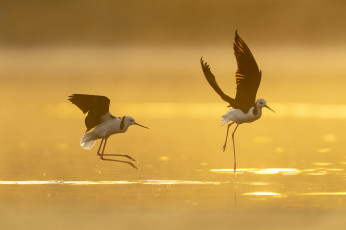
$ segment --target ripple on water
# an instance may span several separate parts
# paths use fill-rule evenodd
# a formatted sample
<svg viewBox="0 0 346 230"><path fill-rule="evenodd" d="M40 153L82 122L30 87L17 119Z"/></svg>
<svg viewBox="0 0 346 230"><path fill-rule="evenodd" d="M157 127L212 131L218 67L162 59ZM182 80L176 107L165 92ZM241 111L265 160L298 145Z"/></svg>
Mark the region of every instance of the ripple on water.
<svg viewBox="0 0 346 230"><path fill-rule="evenodd" d="M237 173L240 172L247 172L257 174L273 174L292 175L296 175L302 172L301 170L293 168L245 168L241 169L237 169ZM232 169L210 169L211 172L220 173L232 173L235 171Z"/></svg>
<svg viewBox="0 0 346 230"><path fill-rule="evenodd" d="M309 193L303 193L297 195L308 196L345 196L346 194L346 192L313 192Z"/></svg>
<svg viewBox="0 0 346 230"><path fill-rule="evenodd" d="M284 195L279 193L273 192L251 192L249 193L244 193L241 195L248 196L271 196L284 197Z"/></svg>
<svg viewBox="0 0 346 230"><path fill-rule="evenodd" d="M237 169L237 174L240 173L240 174L245 173L250 173L262 175L271 175L275 174L286 175L293 175L304 174L313 176L326 175L327 173L340 172L344 171L344 169L342 168L326 168L321 166L327 166L331 164L329 163L323 163L319 162L321 163L313 163L316 165L321 167L315 168L302 169L290 168L249 168ZM235 170L231 169L210 169L210 172L218 173L233 174Z"/></svg>
<svg viewBox="0 0 346 230"><path fill-rule="evenodd" d="M73 181L51 180L44 180L40 181L34 180L27 180L23 181L0 181L0 185L56 185L60 184L65 185L124 185L133 184L156 185L218 185L228 183L230 182L205 181L178 180L147 180L125 181Z"/></svg>

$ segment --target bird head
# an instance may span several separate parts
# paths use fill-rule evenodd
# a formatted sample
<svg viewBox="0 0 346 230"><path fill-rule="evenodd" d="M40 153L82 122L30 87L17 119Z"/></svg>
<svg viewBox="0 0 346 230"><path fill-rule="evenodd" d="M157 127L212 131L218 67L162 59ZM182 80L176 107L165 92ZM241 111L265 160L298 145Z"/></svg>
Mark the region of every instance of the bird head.
<svg viewBox="0 0 346 230"><path fill-rule="evenodd" d="M124 119L124 126L127 127L131 126L132 125L137 125L144 128L149 129L148 127L141 125L137 123L136 122L134 118L130 116L125 116Z"/></svg>
<svg viewBox="0 0 346 230"><path fill-rule="evenodd" d="M256 101L256 105L260 107L260 108L265 107L269 109L270 110L275 113L274 109L273 111L268 105L267 107L266 100L261 98Z"/></svg>

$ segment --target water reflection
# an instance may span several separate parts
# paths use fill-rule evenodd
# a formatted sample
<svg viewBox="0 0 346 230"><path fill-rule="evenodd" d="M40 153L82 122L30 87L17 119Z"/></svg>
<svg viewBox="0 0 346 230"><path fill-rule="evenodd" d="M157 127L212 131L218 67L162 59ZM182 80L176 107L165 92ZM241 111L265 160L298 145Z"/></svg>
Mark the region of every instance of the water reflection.
<svg viewBox="0 0 346 230"><path fill-rule="evenodd" d="M328 162L316 162L312 164L315 164L313 165L320 166L327 166L332 164Z"/></svg>
<svg viewBox="0 0 346 230"><path fill-rule="evenodd" d="M293 168L251 168L247 169L237 169L237 172L247 172L257 174L273 174L292 175L296 175L302 172L301 171L301 170ZM233 173L233 169L211 169L210 171L212 172L221 173Z"/></svg>
<svg viewBox="0 0 346 230"><path fill-rule="evenodd" d="M244 193L241 195L250 196L283 196L282 194L273 192L253 192L251 193Z"/></svg>
<svg viewBox="0 0 346 230"><path fill-rule="evenodd" d="M314 192L310 193L305 193L299 194L297 195L310 196L342 196L346 195L346 192Z"/></svg>
<svg viewBox="0 0 346 230"><path fill-rule="evenodd" d="M322 153L326 153L331 151L331 148L320 148L316 150L318 151L316 152Z"/></svg>
<svg viewBox="0 0 346 230"><path fill-rule="evenodd" d="M306 173L308 175L325 175L328 171L331 172L340 172L345 170L341 168L332 168L328 169L324 168L312 168L306 169L286 168L244 168L242 169L237 169L237 174L247 172L247 173L260 174L271 174L292 175L297 175L302 173ZM210 169L211 172L218 173L224 173L231 174L233 173L233 169ZM322 166L327 166L331 164L329 163L314 163L315 165Z"/></svg>
<svg viewBox="0 0 346 230"><path fill-rule="evenodd" d="M37 181L39 180L27 180L23 181L0 181L0 185L56 185L60 184L65 185L127 185L132 184L155 185L218 185L227 183L229 182L224 182L202 181L179 180L147 180L125 181L74 181L52 180L46 180L48 181L43 180Z"/></svg>
<svg viewBox="0 0 346 230"><path fill-rule="evenodd" d="M256 170L249 171L256 174L276 174L291 175L295 175L301 172L300 170L292 168L268 168L264 169Z"/></svg>
<svg viewBox="0 0 346 230"><path fill-rule="evenodd" d="M271 184L268 182L244 182L241 184L246 184L256 186L266 186Z"/></svg>

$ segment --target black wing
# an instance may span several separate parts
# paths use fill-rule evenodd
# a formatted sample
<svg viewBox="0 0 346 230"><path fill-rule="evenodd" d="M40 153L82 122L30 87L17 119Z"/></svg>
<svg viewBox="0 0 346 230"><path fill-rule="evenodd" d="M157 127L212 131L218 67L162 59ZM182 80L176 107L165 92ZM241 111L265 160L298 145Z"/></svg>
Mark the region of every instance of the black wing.
<svg viewBox="0 0 346 230"><path fill-rule="evenodd" d="M69 100L85 113L89 113L85 119L85 124L87 128L87 132L102 122L102 115L103 115L109 112L109 109L110 101L107 97L103 96L94 95L80 94L74 94L70 96L69 97L68 101Z"/></svg>
<svg viewBox="0 0 346 230"><path fill-rule="evenodd" d="M201 57L200 61L202 66L203 72L207 80L214 90L219 94L221 98L230 104L230 106L235 107L236 107L236 104L234 99L227 95L221 90L216 81L215 77L210 70L210 68L208 64L203 62L203 60Z"/></svg>
<svg viewBox="0 0 346 230"><path fill-rule="evenodd" d="M258 88L260 84L261 78L261 72L258 67L256 62L250 50L245 43L236 32L235 36L234 49L234 53L236 57L238 68L235 78L236 78L237 90L235 99L236 103L242 111L247 112L251 107L255 105L256 101L256 96Z"/></svg>

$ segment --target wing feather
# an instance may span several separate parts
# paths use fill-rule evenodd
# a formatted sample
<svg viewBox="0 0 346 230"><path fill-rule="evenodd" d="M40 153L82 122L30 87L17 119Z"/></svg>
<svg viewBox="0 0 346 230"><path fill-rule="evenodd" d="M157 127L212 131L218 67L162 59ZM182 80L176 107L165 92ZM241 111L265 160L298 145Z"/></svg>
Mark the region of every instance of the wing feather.
<svg viewBox="0 0 346 230"><path fill-rule="evenodd" d="M110 101L107 97L103 96L96 95L78 94L74 94L70 96L69 96L68 100L70 101L80 109L81 109L84 114L88 113L87 117L85 119L85 124L87 128L87 132L102 122L102 115L109 113L109 109Z"/></svg>
<svg viewBox="0 0 346 230"><path fill-rule="evenodd" d="M207 80L214 90L219 94L222 99L230 104L230 106L235 107L236 107L236 104L234 99L224 93L218 85L216 81L215 77L212 73L208 64L207 65L207 61L205 64L202 58L200 60L203 72Z"/></svg>
<svg viewBox="0 0 346 230"><path fill-rule="evenodd" d="M249 48L236 32L235 37L234 47L234 52L237 62L238 69L237 70L235 76L237 87L237 91L236 95L235 100L237 104L244 112L248 112L251 107L255 105L256 101L256 96L261 79L261 72L258 67L256 62Z"/></svg>

